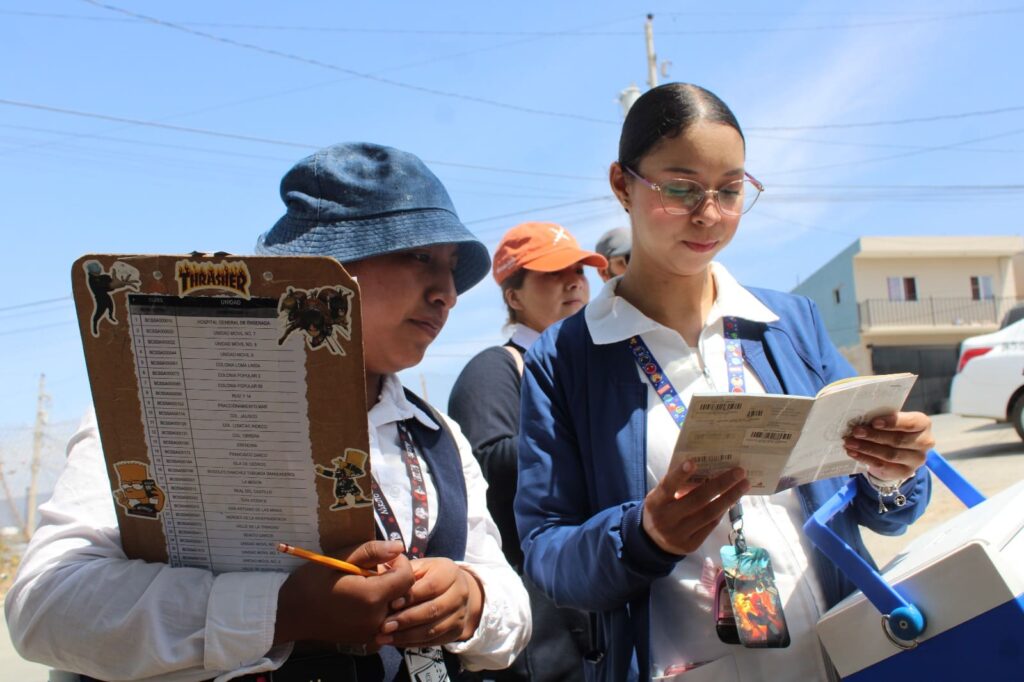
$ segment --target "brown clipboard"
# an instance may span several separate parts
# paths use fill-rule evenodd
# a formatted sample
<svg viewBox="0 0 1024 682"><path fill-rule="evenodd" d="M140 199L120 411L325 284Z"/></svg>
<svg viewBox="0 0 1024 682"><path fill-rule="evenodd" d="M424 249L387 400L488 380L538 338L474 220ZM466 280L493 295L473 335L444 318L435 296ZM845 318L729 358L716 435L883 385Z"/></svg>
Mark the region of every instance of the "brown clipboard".
<svg viewBox="0 0 1024 682"><path fill-rule="evenodd" d="M322 552L373 539L367 412L358 286L335 259L320 256L280 257L213 255L131 255L89 254L72 264L72 286L99 430L124 550L129 558L223 570L278 570L282 559L274 554L277 541L299 544L290 529L314 528ZM196 523L204 525L209 565L203 563ZM305 525L273 522L294 513L305 520ZM194 476L189 473L189 450L195 462Z"/></svg>

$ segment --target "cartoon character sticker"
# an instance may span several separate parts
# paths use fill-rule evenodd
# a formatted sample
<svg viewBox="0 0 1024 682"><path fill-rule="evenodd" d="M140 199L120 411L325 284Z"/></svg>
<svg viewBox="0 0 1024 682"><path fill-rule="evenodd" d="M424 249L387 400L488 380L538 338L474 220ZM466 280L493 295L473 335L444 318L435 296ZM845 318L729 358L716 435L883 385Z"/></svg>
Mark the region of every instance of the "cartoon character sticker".
<svg viewBox="0 0 1024 682"><path fill-rule="evenodd" d="M116 261L111 267L109 272L104 272L103 268L99 261L89 260L83 263L83 267L86 273L88 287L94 302L94 311L91 321L91 332L94 337L99 337L99 323L105 316L112 324L117 324L114 301L110 294L125 289L138 291L140 284L140 274L137 269L121 261Z"/></svg>
<svg viewBox="0 0 1024 682"><path fill-rule="evenodd" d="M137 461L123 461L113 464L119 480L119 487L113 491L115 501L124 508L127 514L144 518L155 519L163 509L166 499L165 493L150 476L147 464Z"/></svg>
<svg viewBox="0 0 1024 682"><path fill-rule="evenodd" d="M344 356L345 352L337 336L346 341L351 339L352 324L351 320L354 291L342 286L305 290L289 287L280 299L278 308L285 331L278 342L280 346L295 330L301 330L309 347L315 350L324 346L334 354Z"/></svg>
<svg viewBox="0 0 1024 682"><path fill-rule="evenodd" d="M331 459L334 469L317 464L314 469L319 476L334 479L334 491L335 503L331 505L330 510L334 511L343 509L364 507L372 504L372 500L366 495L357 479L365 478L367 474L367 467L368 453L354 448L346 448L343 456Z"/></svg>

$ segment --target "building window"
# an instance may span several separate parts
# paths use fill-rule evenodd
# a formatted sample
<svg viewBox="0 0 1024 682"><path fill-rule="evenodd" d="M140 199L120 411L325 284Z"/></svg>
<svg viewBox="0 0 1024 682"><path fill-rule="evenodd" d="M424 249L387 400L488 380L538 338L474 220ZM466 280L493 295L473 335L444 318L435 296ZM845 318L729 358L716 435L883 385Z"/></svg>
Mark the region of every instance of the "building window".
<svg viewBox="0 0 1024 682"><path fill-rule="evenodd" d="M991 300L994 298L992 288L992 278L989 276L970 276L971 294L971 299L976 301L987 300Z"/></svg>
<svg viewBox="0 0 1024 682"><path fill-rule="evenodd" d="M841 297L840 288L836 287L838 288L833 289L833 298L835 304L841 304Z"/></svg>
<svg viewBox="0 0 1024 682"><path fill-rule="evenodd" d="M889 301L917 301L916 279L912 277L888 277L887 280Z"/></svg>

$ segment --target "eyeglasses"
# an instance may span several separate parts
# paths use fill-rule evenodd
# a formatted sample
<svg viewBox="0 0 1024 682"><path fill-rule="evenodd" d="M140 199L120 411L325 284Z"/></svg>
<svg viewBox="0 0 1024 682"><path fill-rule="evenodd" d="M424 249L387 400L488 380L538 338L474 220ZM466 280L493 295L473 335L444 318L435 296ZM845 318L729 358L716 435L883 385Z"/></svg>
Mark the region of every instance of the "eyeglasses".
<svg viewBox="0 0 1024 682"><path fill-rule="evenodd" d="M666 212L673 215L687 215L697 210L709 195L713 197L720 212L727 215L737 216L748 212L766 187L749 173L744 173L744 179L732 181L717 189L708 189L696 181L685 179L674 179L661 184L652 183L630 168L623 166L626 171L651 189L659 193L662 205Z"/></svg>

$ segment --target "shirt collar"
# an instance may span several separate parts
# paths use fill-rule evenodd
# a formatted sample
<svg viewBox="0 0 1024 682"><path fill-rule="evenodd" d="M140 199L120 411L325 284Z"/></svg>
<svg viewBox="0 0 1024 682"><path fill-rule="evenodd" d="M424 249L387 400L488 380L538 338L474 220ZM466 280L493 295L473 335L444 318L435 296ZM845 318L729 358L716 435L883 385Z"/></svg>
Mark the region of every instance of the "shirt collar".
<svg viewBox="0 0 1024 682"><path fill-rule="evenodd" d="M436 421L429 415L408 400L401 382L395 374L388 374L383 377L381 392L377 403L371 407L368 413L368 419L371 427L377 429L385 425L414 418L425 426L433 430L441 428Z"/></svg>
<svg viewBox="0 0 1024 682"><path fill-rule="evenodd" d="M608 344L618 342L643 333L663 328L661 324L644 315L630 303L615 293L621 276L610 279L587 307L584 313L588 329L595 344ZM726 315L762 323L777 321L779 317L739 283L720 263L713 262L709 265L716 284L716 299L705 323L707 327Z"/></svg>
<svg viewBox="0 0 1024 682"><path fill-rule="evenodd" d="M511 338L511 342L526 350L540 337L540 332L520 323L513 324L513 330Z"/></svg>

